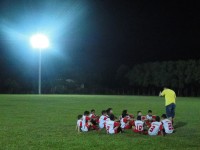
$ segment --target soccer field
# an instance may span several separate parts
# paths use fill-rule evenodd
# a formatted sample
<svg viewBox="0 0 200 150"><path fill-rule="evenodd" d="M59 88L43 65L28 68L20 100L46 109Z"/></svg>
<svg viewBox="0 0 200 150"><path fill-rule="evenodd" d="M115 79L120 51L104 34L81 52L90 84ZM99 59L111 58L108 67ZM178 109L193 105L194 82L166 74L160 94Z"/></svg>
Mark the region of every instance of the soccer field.
<svg viewBox="0 0 200 150"><path fill-rule="evenodd" d="M84 150L95 149L114 150L119 149L124 150L137 149L141 150L146 149L150 150L153 149L192 149L190 150L200 149L200 98L177 98L177 102L175 126L176 133L162 137L160 136L152 137L145 135L141 135L134 133L130 130L129 130L122 134L112 135L108 135L103 131L99 132L93 131L86 133L82 133L78 134L75 130L76 123L78 114L82 114L86 110L95 109L97 114L100 115L101 111L110 107L112 107L115 115L119 116L123 109L128 109L129 113L136 115L137 110L141 110L146 116L148 109L152 109L154 114L159 115L165 113L164 98L156 97L130 96L99 96L95 95L91 96L73 95L43 95L39 96L35 95L0 95L0 149L5 150L19 149L20 150L39 149L43 150L48 149L73 149Z"/></svg>

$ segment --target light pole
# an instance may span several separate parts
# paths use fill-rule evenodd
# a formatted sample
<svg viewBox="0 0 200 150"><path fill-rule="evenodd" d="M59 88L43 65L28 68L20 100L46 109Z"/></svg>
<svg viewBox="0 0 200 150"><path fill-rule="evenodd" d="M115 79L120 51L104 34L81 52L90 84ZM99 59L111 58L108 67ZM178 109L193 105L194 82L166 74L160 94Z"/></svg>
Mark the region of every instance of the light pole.
<svg viewBox="0 0 200 150"><path fill-rule="evenodd" d="M41 94L41 72L42 74L41 66L42 54L42 50L43 50L49 47L49 41L47 37L47 36L44 35L40 33L34 35L30 38L30 42L32 46L32 47L38 50L39 50L39 63L38 78L38 94Z"/></svg>
<svg viewBox="0 0 200 150"><path fill-rule="evenodd" d="M39 49L39 64L38 77L38 94L41 94L41 63L42 55L42 51L43 50Z"/></svg>

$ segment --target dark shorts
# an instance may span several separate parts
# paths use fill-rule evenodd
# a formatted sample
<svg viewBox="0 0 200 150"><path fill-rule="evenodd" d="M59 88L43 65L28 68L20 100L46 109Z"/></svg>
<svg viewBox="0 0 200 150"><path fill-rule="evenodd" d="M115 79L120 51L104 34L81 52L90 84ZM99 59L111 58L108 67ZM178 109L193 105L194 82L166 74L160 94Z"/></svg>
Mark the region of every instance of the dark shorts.
<svg viewBox="0 0 200 150"><path fill-rule="evenodd" d="M168 119L170 117L174 118L175 116L175 112L176 104L172 103L172 104L166 106L166 112Z"/></svg>

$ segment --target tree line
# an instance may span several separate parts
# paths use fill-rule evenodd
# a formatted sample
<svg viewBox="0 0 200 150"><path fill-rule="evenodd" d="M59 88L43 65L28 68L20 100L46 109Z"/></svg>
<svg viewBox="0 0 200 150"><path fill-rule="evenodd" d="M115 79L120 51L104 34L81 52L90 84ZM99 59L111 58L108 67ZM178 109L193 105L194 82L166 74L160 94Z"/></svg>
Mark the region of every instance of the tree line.
<svg viewBox="0 0 200 150"><path fill-rule="evenodd" d="M127 86L131 87L137 91L138 91L138 94L153 95L157 95L159 90L163 88L164 87L168 87L174 89L179 96L200 96L200 60L188 60L186 61L181 60L177 61L154 62L153 62L135 65L132 69L129 70L127 66L122 65L118 70L117 79L120 79L120 83L121 83L123 87Z"/></svg>
<svg viewBox="0 0 200 150"><path fill-rule="evenodd" d="M117 68L112 69L111 67L105 68L102 72L99 70L96 71L92 70L87 70L85 73L84 70L69 70L58 76L50 76L48 73L45 78L42 78L42 89L43 93L57 93L90 94L99 94L140 95L158 95L159 91L164 87L168 87L174 89L178 96L200 96L200 59L198 60L181 60L175 61L155 62L151 62L140 64L134 65L131 69L131 67L125 65L121 65ZM9 77L5 79L0 79L0 93L37 93L38 82L36 76L37 78L37 72L30 77L24 71L25 75L24 76L19 74ZM72 82L66 82L68 81L74 81Z"/></svg>

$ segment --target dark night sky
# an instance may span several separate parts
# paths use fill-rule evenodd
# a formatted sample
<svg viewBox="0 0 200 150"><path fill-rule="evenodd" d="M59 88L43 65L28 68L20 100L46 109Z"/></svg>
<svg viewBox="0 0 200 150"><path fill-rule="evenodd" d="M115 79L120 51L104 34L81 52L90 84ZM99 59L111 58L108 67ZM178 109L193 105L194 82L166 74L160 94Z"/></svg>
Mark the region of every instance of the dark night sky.
<svg viewBox="0 0 200 150"><path fill-rule="evenodd" d="M43 55L43 67L47 65L46 74L55 74L64 72L70 68L84 71L88 70L97 71L102 71L106 68L110 69L119 67L122 64L133 66L134 64L152 61L160 61L184 59L199 59L200 42L200 5L194 1L155 1L151 0L145 1L138 0L134 1L88 0L72 1L52 0L0 0L0 48L1 52L0 61L1 76L8 74L20 75L20 72L28 72L33 75L31 71L37 68L37 53L31 49L28 43L24 44L25 39L20 39L19 34L27 37L32 33L32 29L35 31L46 29L51 33L52 48Z"/></svg>

